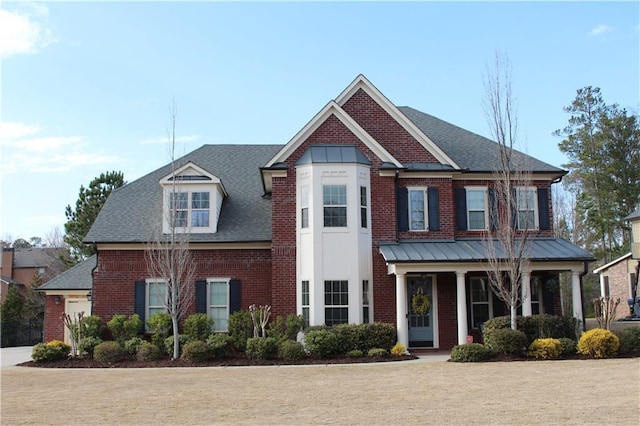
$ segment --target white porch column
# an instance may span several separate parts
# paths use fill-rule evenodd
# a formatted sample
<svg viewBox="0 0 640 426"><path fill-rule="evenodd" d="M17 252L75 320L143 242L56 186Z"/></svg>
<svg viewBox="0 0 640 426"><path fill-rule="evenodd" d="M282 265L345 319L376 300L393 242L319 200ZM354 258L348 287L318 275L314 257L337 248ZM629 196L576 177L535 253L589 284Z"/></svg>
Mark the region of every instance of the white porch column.
<svg viewBox="0 0 640 426"><path fill-rule="evenodd" d="M530 272L528 271L523 271L521 279L522 283L521 288L522 310L522 315L526 317L532 315L531 295Z"/></svg>
<svg viewBox="0 0 640 426"><path fill-rule="evenodd" d="M408 313L407 302L407 290L405 274L396 274L396 312L397 334L397 341L408 348L409 344L408 335L408 321L407 317Z"/></svg>
<svg viewBox="0 0 640 426"><path fill-rule="evenodd" d="M468 334L466 293L465 278L466 272L456 272L457 286L457 318L458 340L458 345L465 344Z"/></svg>
<svg viewBox="0 0 640 426"><path fill-rule="evenodd" d="M606 296L605 277L604 274L600 273L599 275L600 286L601 296L604 297Z"/></svg>
<svg viewBox="0 0 640 426"><path fill-rule="evenodd" d="M580 287L580 271L572 271L572 298L573 312L573 316L580 321L580 325L584 330L584 324L582 324L583 319L582 302L582 297Z"/></svg>

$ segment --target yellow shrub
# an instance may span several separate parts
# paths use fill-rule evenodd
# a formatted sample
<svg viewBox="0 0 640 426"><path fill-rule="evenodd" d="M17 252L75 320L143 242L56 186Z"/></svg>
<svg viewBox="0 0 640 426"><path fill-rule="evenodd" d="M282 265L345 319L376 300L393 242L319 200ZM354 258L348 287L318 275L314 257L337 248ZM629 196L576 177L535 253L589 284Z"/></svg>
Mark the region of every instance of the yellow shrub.
<svg viewBox="0 0 640 426"><path fill-rule="evenodd" d="M582 335L578 343L578 352L581 354L587 355L593 358L605 358L614 355L617 351L620 345L618 337L611 331L598 328L587 331Z"/></svg>
<svg viewBox="0 0 640 426"><path fill-rule="evenodd" d="M55 347L59 347L70 350L71 348L72 347L68 344L62 341L58 340L52 340L46 343L47 346Z"/></svg>
<svg viewBox="0 0 640 426"><path fill-rule="evenodd" d="M561 342L557 339L551 338L539 338L532 342L528 349L528 356L534 357L538 359L554 359L559 357L562 351L562 346Z"/></svg>
<svg viewBox="0 0 640 426"><path fill-rule="evenodd" d="M395 356L401 356L406 354L407 352L406 348L403 344L398 342L393 346L391 350L391 354Z"/></svg>

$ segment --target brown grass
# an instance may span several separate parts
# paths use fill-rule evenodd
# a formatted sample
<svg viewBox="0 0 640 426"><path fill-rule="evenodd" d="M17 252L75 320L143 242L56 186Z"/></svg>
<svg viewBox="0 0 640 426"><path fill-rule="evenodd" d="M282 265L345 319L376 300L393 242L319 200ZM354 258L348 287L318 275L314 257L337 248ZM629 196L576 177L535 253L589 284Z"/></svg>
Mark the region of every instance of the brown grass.
<svg viewBox="0 0 640 426"><path fill-rule="evenodd" d="M27 424L296 424L555 424L637 424L640 396L640 358L627 359L508 362L465 364L446 362L412 362L327 366L174 368L156 369L52 369L15 367L1 370L2 425Z"/></svg>

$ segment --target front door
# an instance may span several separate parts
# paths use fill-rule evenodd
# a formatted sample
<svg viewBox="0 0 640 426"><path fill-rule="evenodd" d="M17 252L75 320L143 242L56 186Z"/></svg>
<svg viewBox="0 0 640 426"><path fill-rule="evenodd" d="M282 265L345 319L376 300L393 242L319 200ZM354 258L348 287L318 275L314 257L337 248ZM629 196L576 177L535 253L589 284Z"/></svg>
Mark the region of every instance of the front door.
<svg viewBox="0 0 640 426"><path fill-rule="evenodd" d="M84 317L91 315L91 302L84 298L65 298L65 313L71 316L72 321L76 319L78 314L82 312L84 313ZM64 332L65 343L71 343L71 338L70 333L67 327L65 327Z"/></svg>
<svg viewBox="0 0 640 426"><path fill-rule="evenodd" d="M429 276L408 276L407 280L409 334L409 347L434 347L433 328L433 277Z"/></svg>

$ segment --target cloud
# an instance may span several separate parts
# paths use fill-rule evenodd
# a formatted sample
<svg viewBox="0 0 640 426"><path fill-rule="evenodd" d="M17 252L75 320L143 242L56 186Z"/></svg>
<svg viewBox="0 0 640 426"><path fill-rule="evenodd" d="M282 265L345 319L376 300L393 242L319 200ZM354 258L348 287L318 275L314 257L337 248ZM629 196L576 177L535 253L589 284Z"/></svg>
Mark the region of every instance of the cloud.
<svg viewBox="0 0 640 426"><path fill-rule="evenodd" d="M32 54L56 41L48 25L48 10L44 5L30 4L20 4L20 8L15 10L8 10L7 7L0 9L0 58L7 58L19 54Z"/></svg>
<svg viewBox="0 0 640 426"><path fill-rule="evenodd" d="M588 34L591 36L599 36L607 34L613 32L614 28L604 24L599 24L591 30Z"/></svg>
<svg viewBox="0 0 640 426"><path fill-rule="evenodd" d="M169 142L169 138L165 136L166 137L157 137L146 139L141 141L140 144L166 144ZM198 140L201 136L197 134L193 134L195 135L191 135L176 137L175 142L178 143L189 143Z"/></svg>
<svg viewBox="0 0 640 426"><path fill-rule="evenodd" d="M21 172L22 173L66 172L76 168L113 163L120 160L115 156L102 154L98 152L89 152L82 136L39 136L40 129L36 126L14 122L0 122L0 146L2 150L2 155L0 161L0 174L5 175Z"/></svg>

